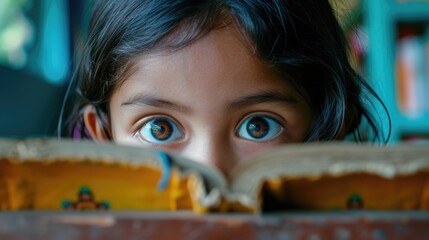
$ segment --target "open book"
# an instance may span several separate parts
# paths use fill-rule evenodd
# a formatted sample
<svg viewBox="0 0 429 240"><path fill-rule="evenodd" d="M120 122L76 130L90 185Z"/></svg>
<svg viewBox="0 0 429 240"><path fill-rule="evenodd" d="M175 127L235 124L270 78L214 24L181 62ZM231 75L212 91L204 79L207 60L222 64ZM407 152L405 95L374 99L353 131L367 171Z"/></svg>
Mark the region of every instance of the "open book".
<svg viewBox="0 0 429 240"><path fill-rule="evenodd" d="M101 144L90 142L80 142L34 139L36 140L14 140L0 139L0 210L76 210L99 209L122 210L192 210L197 212L226 211L258 212L267 211L367 209L372 210L429 210L429 145L401 145L382 147L349 143L318 143L280 146L255 157L233 170L231 181L226 180L217 170L179 156L136 147L122 146L109 143Z"/></svg>

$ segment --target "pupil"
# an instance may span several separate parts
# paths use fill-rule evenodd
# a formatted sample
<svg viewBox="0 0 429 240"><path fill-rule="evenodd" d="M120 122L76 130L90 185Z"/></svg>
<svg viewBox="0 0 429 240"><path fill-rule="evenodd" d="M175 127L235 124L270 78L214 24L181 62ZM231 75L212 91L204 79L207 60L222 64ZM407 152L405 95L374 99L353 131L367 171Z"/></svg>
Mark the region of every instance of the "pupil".
<svg viewBox="0 0 429 240"><path fill-rule="evenodd" d="M248 123L247 127L247 131L249 134L251 136L255 138L262 138L268 134L269 126L267 122L264 118L260 117L255 117Z"/></svg>
<svg viewBox="0 0 429 240"><path fill-rule="evenodd" d="M171 135L172 130L172 126L168 121L164 120L154 120L151 125L152 125L151 129L151 133L153 137L159 140L167 140Z"/></svg>

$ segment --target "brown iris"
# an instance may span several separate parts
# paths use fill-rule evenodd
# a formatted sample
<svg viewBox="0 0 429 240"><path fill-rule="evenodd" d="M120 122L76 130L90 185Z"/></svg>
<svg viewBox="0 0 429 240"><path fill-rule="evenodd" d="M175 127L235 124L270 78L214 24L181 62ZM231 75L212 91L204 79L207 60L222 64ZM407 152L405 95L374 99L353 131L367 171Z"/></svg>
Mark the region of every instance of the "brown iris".
<svg viewBox="0 0 429 240"><path fill-rule="evenodd" d="M264 118L260 117L254 117L248 122L246 128L249 135L255 138L262 138L267 135L267 134L269 130L269 124Z"/></svg>
<svg viewBox="0 0 429 240"><path fill-rule="evenodd" d="M169 139L172 133L173 127L171 123L168 120L164 119L157 119L151 122L151 132L152 136L158 140L163 141Z"/></svg>

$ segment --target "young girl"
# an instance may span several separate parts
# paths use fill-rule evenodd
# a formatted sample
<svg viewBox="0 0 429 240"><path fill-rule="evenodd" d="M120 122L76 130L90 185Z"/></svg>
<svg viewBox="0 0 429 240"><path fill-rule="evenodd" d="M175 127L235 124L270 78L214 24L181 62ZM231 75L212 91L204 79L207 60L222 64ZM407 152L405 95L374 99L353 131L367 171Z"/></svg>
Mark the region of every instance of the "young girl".
<svg viewBox="0 0 429 240"><path fill-rule="evenodd" d="M190 158L216 167L227 174L230 169L255 153L282 144L301 142L341 140L348 135L354 136L357 141L363 140L358 127L364 119L372 131L373 141L385 141L369 108L372 100L381 101L368 84L353 70L348 61L346 43L341 29L327 0L283 0L261 1L217 0L178 0L172 1L150 0L119 0L115 1L99 1L95 4L86 45L76 73L77 82L73 81L69 89L75 89L74 107L67 122L67 136L77 139L88 138L98 141L110 140L120 144L132 144L180 153Z"/></svg>

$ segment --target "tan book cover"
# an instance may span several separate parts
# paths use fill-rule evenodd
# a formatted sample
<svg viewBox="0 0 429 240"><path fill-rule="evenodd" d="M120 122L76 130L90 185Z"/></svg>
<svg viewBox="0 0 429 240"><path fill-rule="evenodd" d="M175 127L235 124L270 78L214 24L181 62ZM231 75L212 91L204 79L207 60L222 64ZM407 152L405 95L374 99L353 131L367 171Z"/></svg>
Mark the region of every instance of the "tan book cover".
<svg viewBox="0 0 429 240"><path fill-rule="evenodd" d="M227 179L217 170L179 156L137 147L115 145L111 143L75 142L67 140L36 139L20 140L0 139L0 210L143 210L158 211L191 210L199 212L221 211L258 212L271 211L320 210L325 211L355 209L378 210L429 210L429 146L400 144L385 147L339 142L283 145L260 154L233 170L232 177Z"/></svg>

